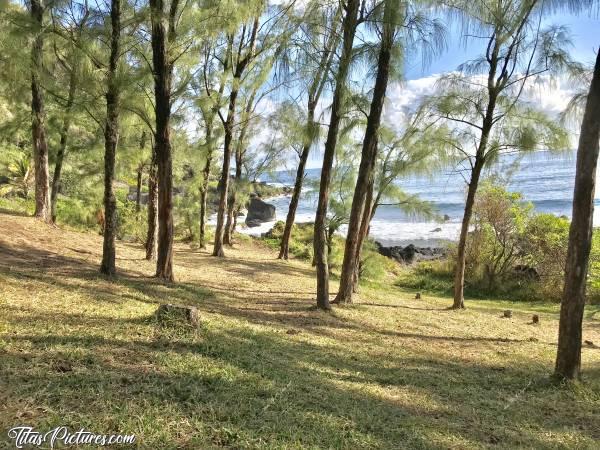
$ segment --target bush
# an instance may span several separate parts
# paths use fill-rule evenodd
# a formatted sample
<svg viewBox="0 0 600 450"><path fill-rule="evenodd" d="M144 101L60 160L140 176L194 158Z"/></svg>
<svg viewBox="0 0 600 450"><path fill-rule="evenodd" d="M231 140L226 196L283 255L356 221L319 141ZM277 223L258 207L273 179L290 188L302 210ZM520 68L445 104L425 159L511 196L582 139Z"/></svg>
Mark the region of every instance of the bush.
<svg viewBox="0 0 600 450"><path fill-rule="evenodd" d="M523 299L560 301L564 279L564 268L568 245L569 222L567 218L545 213L533 213L531 204L521 202L521 194L509 192L500 185L483 184L473 210L473 228L468 236L466 253L465 294L474 297L484 297L492 295L517 300ZM453 290L453 273L456 257L456 248L451 246L448 260L420 264L400 277L397 284L409 288L442 292L451 294ZM600 237L595 236L591 259L588 294L592 301L600 300Z"/></svg>

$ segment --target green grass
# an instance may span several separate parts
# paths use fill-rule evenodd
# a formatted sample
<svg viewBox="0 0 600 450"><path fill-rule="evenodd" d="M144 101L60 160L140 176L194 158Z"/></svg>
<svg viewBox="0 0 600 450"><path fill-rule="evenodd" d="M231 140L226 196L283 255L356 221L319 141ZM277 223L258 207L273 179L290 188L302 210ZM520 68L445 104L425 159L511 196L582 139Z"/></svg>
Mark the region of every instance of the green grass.
<svg viewBox="0 0 600 450"><path fill-rule="evenodd" d="M151 278L153 264L145 261L140 245L118 244L117 254L120 277L111 281L96 275L101 252L100 236L49 228L29 218L0 213L0 225L5 232L0 237L0 427L3 431L0 446L8 447L5 430L20 423L46 430L61 425L103 433L135 433L139 449L203 448L265 449L532 448L597 448L600 437L600 349L584 348L585 382L558 386L549 380L556 347L557 305L490 300L483 302L467 299L467 311L447 311L451 299L427 294L422 301L413 300L414 291L374 282L364 283L357 304L325 313L314 310L314 272L306 261L280 261L264 245L245 240L222 260L179 243L175 249L176 285L164 285ZM158 304L165 302L197 306L202 321L199 329L160 326L153 317ZM600 343L600 313L587 309L583 337ZM542 315L539 327L528 324L532 310ZM500 319L503 308L514 309L513 319Z"/></svg>

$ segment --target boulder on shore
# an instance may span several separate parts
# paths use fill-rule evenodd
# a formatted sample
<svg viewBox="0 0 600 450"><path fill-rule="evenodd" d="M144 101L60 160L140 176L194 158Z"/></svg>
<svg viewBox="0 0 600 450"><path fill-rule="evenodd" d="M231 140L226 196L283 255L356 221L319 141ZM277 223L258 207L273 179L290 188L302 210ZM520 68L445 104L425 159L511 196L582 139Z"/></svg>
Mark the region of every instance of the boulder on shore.
<svg viewBox="0 0 600 450"><path fill-rule="evenodd" d="M445 248L433 247L417 247L410 243L407 247L397 246L385 247L376 241L378 252L384 256L394 259L403 264L412 264L419 261L428 260L435 260L443 258L447 255L447 251Z"/></svg>
<svg viewBox="0 0 600 450"><path fill-rule="evenodd" d="M276 214L276 210L275 206L267 203L260 199L260 198L256 196L251 198L248 207L248 211L245 222L247 226L252 227L258 226L262 223L271 221L275 220Z"/></svg>

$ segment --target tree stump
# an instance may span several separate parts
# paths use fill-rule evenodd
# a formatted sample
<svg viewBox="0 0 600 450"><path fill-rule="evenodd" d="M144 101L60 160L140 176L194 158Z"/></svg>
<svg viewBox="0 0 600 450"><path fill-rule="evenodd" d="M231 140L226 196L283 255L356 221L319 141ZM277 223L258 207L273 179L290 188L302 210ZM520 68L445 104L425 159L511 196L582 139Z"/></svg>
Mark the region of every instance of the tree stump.
<svg viewBox="0 0 600 450"><path fill-rule="evenodd" d="M182 323L197 326L199 323L198 310L194 307L190 307L167 304L161 304L156 312L157 319L162 324L173 324Z"/></svg>
<svg viewBox="0 0 600 450"><path fill-rule="evenodd" d="M415 294L415 299L417 300L421 300L422 296L421 298L421 293L419 292Z"/></svg>
<svg viewBox="0 0 600 450"><path fill-rule="evenodd" d="M505 310L503 313L503 317L506 318L511 318L512 316L512 311L510 310Z"/></svg>
<svg viewBox="0 0 600 450"><path fill-rule="evenodd" d="M532 324L539 324L539 315L535 314L532 317Z"/></svg>

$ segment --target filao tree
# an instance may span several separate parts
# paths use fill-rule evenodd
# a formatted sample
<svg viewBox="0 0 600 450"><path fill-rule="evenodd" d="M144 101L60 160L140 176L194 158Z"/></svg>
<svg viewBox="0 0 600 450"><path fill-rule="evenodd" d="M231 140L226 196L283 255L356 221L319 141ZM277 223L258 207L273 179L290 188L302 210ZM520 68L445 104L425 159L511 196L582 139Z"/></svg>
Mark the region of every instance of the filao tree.
<svg viewBox="0 0 600 450"><path fill-rule="evenodd" d="M46 115L44 107L44 99L41 78L43 69L44 51L46 6L43 0L31 0L28 5L31 18L32 38L30 58L31 64L31 98L33 155L35 171L35 216L45 221L50 221L49 173L48 164L48 145L46 133Z"/></svg>
<svg viewBox="0 0 600 450"><path fill-rule="evenodd" d="M475 1L452 1L448 3L465 18L463 33L466 40L475 44L483 42L485 50L483 55L460 66L457 71L441 78L438 83L439 91L429 102L430 111L442 120L454 124L457 137L462 137L462 144L456 149L463 154L461 170L466 172L467 196L458 244L454 281L454 309L464 308L464 283L467 236L478 186L485 167L496 159L503 152L531 151L541 149L563 150L568 148L567 134L551 118L527 105L523 98L529 84L540 77L549 77L567 70L572 65L568 55L569 37L564 28L557 26L542 27L542 20L549 3L542 0L505 1L501 0L479 0Z"/></svg>
<svg viewBox="0 0 600 450"><path fill-rule="evenodd" d="M586 295L586 288L593 229L593 219L597 163L599 151L600 131L600 51L596 60L592 81L588 95L579 137L571 224L570 228L564 287L562 299L559 327L558 346L555 369L555 375L560 378L575 379L580 376L581 366L582 324Z"/></svg>
<svg viewBox="0 0 600 450"><path fill-rule="evenodd" d="M293 37L292 44L296 54L293 60L296 65L297 72L301 74L301 81L302 89L306 91L306 99L307 105L304 129L299 133L301 146L298 156L298 162L292 195L290 202L280 245L279 259L289 259L289 243L298 205L302 191L306 166L311 149L315 144L319 134L320 127L317 115L317 110L322 94L331 78L331 70L336 50L340 42L339 26L341 10L338 5L334 8L328 8L321 6L320 2L311 2L306 15L307 24L299 28L298 35Z"/></svg>
<svg viewBox="0 0 600 450"><path fill-rule="evenodd" d="M318 308L327 310L331 309L329 298L329 268L327 246L328 239L327 230L327 212L329 201L329 195L332 170L340 126L343 117L348 77L353 57L353 48L357 27L364 17L359 18L359 12L361 4L360 0L347 0L343 5L342 34L341 53L335 71L335 87L332 101L329 125L324 150L318 200L314 226L314 261L316 266L317 284L317 295L316 302Z"/></svg>
<svg viewBox="0 0 600 450"><path fill-rule="evenodd" d="M361 160L356 183L349 220L339 292L335 300L336 304L342 302L347 303L352 301L353 286L357 257L359 251L360 229L364 214L371 215L367 207L369 197L368 192L373 183L375 164L377 157L377 140L392 63L392 53L397 26L404 13L400 0L384 0L381 26L378 31L380 44L377 62L377 73L365 131L361 155Z"/></svg>
<svg viewBox="0 0 600 450"><path fill-rule="evenodd" d="M104 128L105 147L104 164L104 213L105 219L103 249L103 253L100 272L111 277L116 274L115 258L116 256L115 241L117 229L117 208L116 199L113 188L113 183L115 176L115 167L116 153L119 136L119 105L120 89L117 71L121 55L121 0L111 0L110 7L110 15L109 54L106 78L106 118Z"/></svg>

